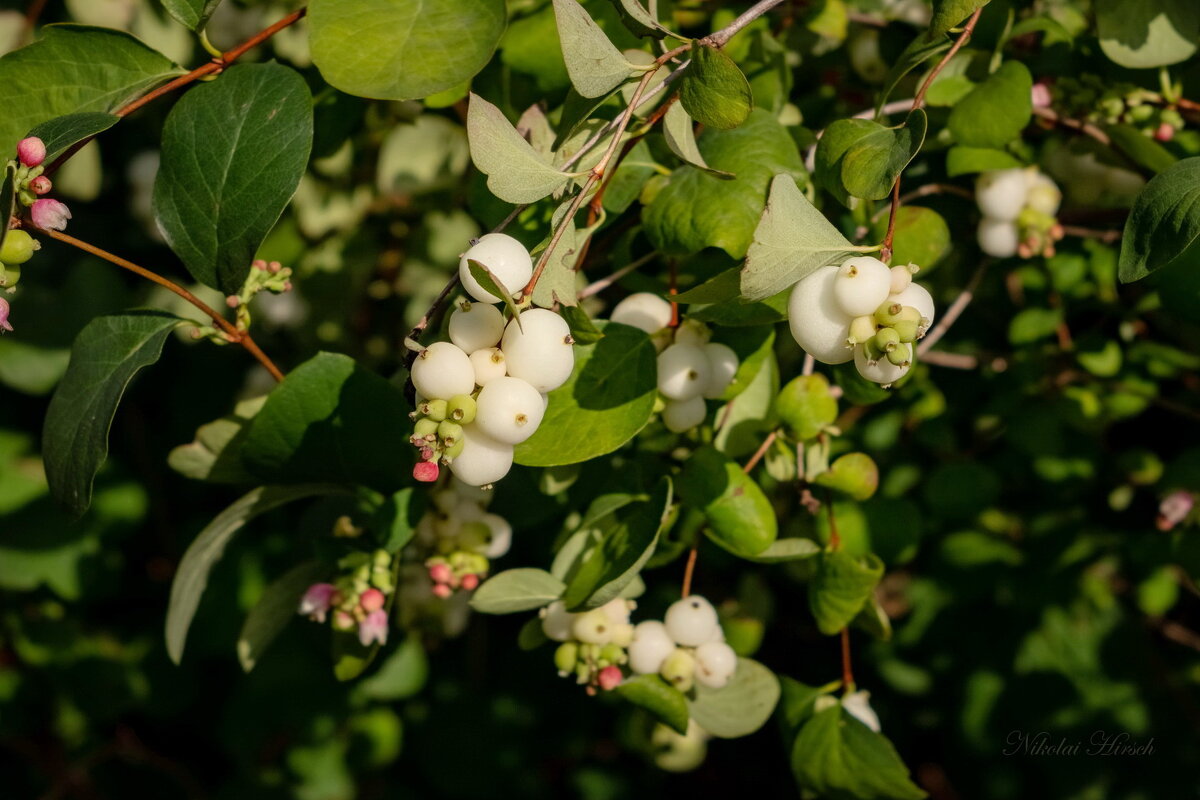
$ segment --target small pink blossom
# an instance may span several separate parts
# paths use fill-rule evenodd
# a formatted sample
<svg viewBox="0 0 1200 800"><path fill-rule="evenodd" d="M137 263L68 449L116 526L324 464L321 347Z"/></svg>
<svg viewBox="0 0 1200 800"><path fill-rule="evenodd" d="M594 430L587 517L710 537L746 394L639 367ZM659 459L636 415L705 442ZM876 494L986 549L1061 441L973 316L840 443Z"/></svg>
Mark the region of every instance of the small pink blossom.
<svg viewBox="0 0 1200 800"><path fill-rule="evenodd" d="M610 691L620 684L623 678L620 668L614 665L610 665L602 669L597 676L597 681L601 689L605 691Z"/></svg>
<svg viewBox="0 0 1200 800"><path fill-rule="evenodd" d="M365 647L376 641L380 644L386 644L388 629L388 617L386 611L378 609L369 613L359 626L359 641Z"/></svg>
<svg viewBox="0 0 1200 800"><path fill-rule="evenodd" d="M364 611L371 613L383 608L385 601L385 596L380 590L373 588L369 588L362 593L359 599L359 603Z"/></svg>
<svg viewBox="0 0 1200 800"><path fill-rule="evenodd" d="M449 598L453 591L449 585L445 583L439 583L432 588L432 593L437 597L444 599Z"/></svg>
<svg viewBox="0 0 1200 800"><path fill-rule="evenodd" d="M67 221L71 219L72 215L68 207L60 201L43 197L33 203L30 213L35 226L42 229L63 231L67 226Z"/></svg>
<svg viewBox="0 0 1200 800"><path fill-rule="evenodd" d="M1031 89L1031 97L1032 105L1036 108L1047 108L1051 106L1052 102L1052 96L1049 87L1044 83L1034 83Z"/></svg>
<svg viewBox="0 0 1200 800"><path fill-rule="evenodd" d="M337 593L336 587L329 583L317 583L308 588L300 601L298 613L305 615L317 622L324 622L328 611L332 607L334 598Z"/></svg>
<svg viewBox="0 0 1200 800"><path fill-rule="evenodd" d="M1154 134L1154 138L1158 141L1162 142L1166 142L1170 141L1174 138L1176 131L1174 127L1168 123L1164 122L1159 125Z"/></svg>
<svg viewBox="0 0 1200 800"><path fill-rule="evenodd" d="M479 576L475 574L467 574L462 577L461 582L461 588L467 591L471 591L478 587L479 583Z"/></svg>
<svg viewBox="0 0 1200 800"><path fill-rule="evenodd" d="M27 137L19 142L17 149L18 157L20 161L24 166L31 167L36 167L42 164L46 156L46 150L44 142L39 137Z"/></svg>
<svg viewBox="0 0 1200 800"><path fill-rule="evenodd" d="M414 466L413 473L414 479L420 482L433 482L437 480L440 472L440 469L436 461L423 461L418 463Z"/></svg>
<svg viewBox="0 0 1200 800"><path fill-rule="evenodd" d="M10 305L6 299L0 297L0 331L13 332L13 327L9 321Z"/></svg>
<svg viewBox="0 0 1200 800"><path fill-rule="evenodd" d="M1167 495L1160 503L1158 516L1156 522L1158 528L1163 531L1169 531L1186 519L1191 512L1195 504L1195 497L1187 491L1180 490Z"/></svg>
<svg viewBox="0 0 1200 800"><path fill-rule="evenodd" d="M52 183L50 179L43 175L33 179L29 184L29 188L37 195L44 195L51 191L52 187Z"/></svg>
<svg viewBox="0 0 1200 800"><path fill-rule="evenodd" d="M430 579L436 583L448 583L452 576L451 570L447 564L443 563L437 563L429 568Z"/></svg>

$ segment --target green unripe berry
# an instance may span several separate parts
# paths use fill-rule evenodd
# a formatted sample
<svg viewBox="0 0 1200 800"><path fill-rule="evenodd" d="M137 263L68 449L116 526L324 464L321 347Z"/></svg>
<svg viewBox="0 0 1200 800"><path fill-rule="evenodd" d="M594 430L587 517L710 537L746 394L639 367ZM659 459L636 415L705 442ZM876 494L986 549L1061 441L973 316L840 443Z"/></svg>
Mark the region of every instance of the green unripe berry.
<svg viewBox="0 0 1200 800"><path fill-rule="evenodd" d="M33 254L39 247L38 243L24 230L14 229L9 230L0 249L0 261L7 265L17 265L24 264L32 258Z"/></svg>
<svg viewBox="0 0 1200 800"><path fill-rule="evenodd" d="M452 459L460 455L465 448L466 441L464 437L461 437L452 444L446 446L443 454L446 457Z"/></svg>
<svg viewBox="0 0 1200 800"><path fill-rule="evenodd" d="M873 337L876 333L877 327L874 317L868 315L854 318L850 324L848 342L852 345L862 343Z"/></svg>
<svg viewBox="0 0 1200 800"><path fill-rule="evenodd" d="M911 365L911 353L912 355L911 345L905 344L900 344L886 353L886 357L890 363L896 366L902 367Z"/></svg>
<svg viewBox="0 0 1200 800"><path fill-rule="evenodd" d="M559 672L564 674L568 674L575 670L578 659L579 651L579 647L577 643L572 641L568 641L561 644L557 649L554 655L554 663Z"/></svg>
<svg viewBox="0 0 1200 800"><path fill-rule="evenodd" d="M921 322L922 318L920 311L916 308L912 306L903 306L898 316L898 321L914 322L919 324Z"/></svg>
<svg viewBox="0 0 1200 800"><path fill-rule="evenodd" d="M610 643L602 647L600 654L600 660L609 664L621 664L625 659L625 650L618 645Z"/></svg>
<svg viewBox="0 0 1200 800"><path fill-rule="evenodd" d="M448 405L447 401L439 399L424 401L419 408L420 414L436 422L440 422L446 419L448 409Z"/></svg>
<svg viewBox="0 0 1200 800"><path fill-rule="evenodd" d="M882 326L889 326L900 320L902 311L904 307L899 303L891 301L884 301L875 312L874 317L877 323Z"/></svg>
<svg viewBox="0 0 1200 800"><path fill-rule="evenodd" d="M465 425L473 422L476 416L476 403L474 399L468 395L458 395L453 397L449 401L447 411L447 418L455 422Z"/></svg>
<svg viewBox="0 0 1200 800"><path fill-rule="evenodd" d="M909 343L916 341L919 334L919 323L908 320L902 320L891 327L897 333L900 342Z"/></svg>
<svg viewBox="0 0 1200 800"><path fill-rule="evenodd" d="M868 362L876 362L885 356L885 352L877 345L874 337L863 344L864 354Z"/></svg>
<svg viewBox="0 0 1200 800"><path fill-rule="evenodd" d="M437 434L442 440L446 446L451 446L456 443L463 440L463 426L448 419L438 423Z"/></svg>
<svg viewBox="0 0 1200 800"><path fill-rule="evenodd" d="M440 423L428 418L423 418L416 421L414 428L414 437L424 439L437 436Z"/></svg>
<svg viewBox="0 0 1200 800"><path fill-rule="evenodd" d="M19 282L21 275L21 267L15 264L11 265L0 262L0 288L10 288L14 286Z"/></svg>
<svg viewBox="0 0 1200 800"><path fill-rule="evenodd" d="M900 337L897 331L891 327L886 327L879 330L875 336L873 342L876 347L885 352L890 352L896 349L900 342Z"/></svg>
<svg viewBox="0 0 1200 800"><path fill-rule="evenodd" d="M681 692L687 692L693 687L695 666L694 659L691 653L683 649L677 649L664 660L660 672L661 676Z"/></svg>

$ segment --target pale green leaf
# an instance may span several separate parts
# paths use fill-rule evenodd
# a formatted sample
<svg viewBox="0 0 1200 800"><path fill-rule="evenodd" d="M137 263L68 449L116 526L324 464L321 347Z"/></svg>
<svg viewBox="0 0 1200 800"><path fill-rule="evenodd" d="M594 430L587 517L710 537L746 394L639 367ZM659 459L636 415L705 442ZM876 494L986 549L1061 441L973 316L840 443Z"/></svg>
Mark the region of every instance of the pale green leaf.
<svg viewBox="0 0 1200 800"><path fill-rule="evenodd" d="M556 169L546 160L538 155L531 146L515 129L495 105L472 93L470 97L467 118L467 129L471 156L477 168L488 177L487 183L490 191L500 199L516 204L536 202L566 185L572 176Z"/></svg>

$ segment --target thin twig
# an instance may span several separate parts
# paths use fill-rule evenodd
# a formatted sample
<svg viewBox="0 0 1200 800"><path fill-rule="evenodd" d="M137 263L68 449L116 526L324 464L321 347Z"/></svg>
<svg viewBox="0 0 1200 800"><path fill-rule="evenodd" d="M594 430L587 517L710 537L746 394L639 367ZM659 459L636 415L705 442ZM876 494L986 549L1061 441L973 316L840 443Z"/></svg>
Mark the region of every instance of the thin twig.
<svg viewBox="0 0 1200 800"><path fill-rule="evenodd" d="M730 39L756 19L774 7L780 4L784 0L761 0L738 17L726 27L701 41L719 48L724 46Z"/></svg>
<svg viewBox="0 0 1200 800"><path fill-rule="evenodd" d="M1063 225L1062 230L1065 235L1079 238L1094 239L1107 244L1111 244L1121 239L1123 234L1121 230L1111 229L1107 230L1095 229L1071 225Z"/></svg>
<svg viewBox="0 0 1200 800"><path fill-rule="evenodd" d="M681 597L685 598L689 596L696 562L698 553L699 534L690 550L686 564L681 591Z"/></svg>
<svg viewBox="0 0 1200 800"><path fill-rule="evenodd" d="M843 686L848 690L853 687L855 682L852 669L849 631L848 627L841 630L842 675Z"/></svg>
<svg viewBox="0 0 1200 800"><path fill-rule="evenodd" d="M283 373L259 347L248 332L237 328L216 311L186 289L167 278L89 243L58 231L41 229L34 229L44 235L89 253L134 273L172 292L192 305L210 318L231 342L239 344L258 360L277 381L283 381L284 377Z"/></svg>
<svg viewBox="0 0 1200 800"><path fill-rule="evenodd" d="M977 357L967 354L952 353L941 351L929 351L921 356L922 361L930 365L957 369L972 370L978 367L979 363Z"/></svg>
<svg viewBox="0 0 1200 800"><path fill-rule="evenodd" d="M985 257L960 293L942 315L936 324L921 341L917 349L917 355L922 356L931 349L938 342L961 315L972 300L992 260Z"/></svg>
<svg viewBox="0 0 1200 800"><path fill-rule="evenodd" d="M748 475L765 455L768 450L778 437L778 431L771 431L748 461L743 467L743 472Z"/></svg>
<svg viewBox="0 0 1200 800"><path fill-rule="evenodd" d="M1089 136L1104 145L1111 147L1112 143L1111 137L1100 128L1092 123L1060 115L1050 108L1034 106L1032 111L1034 115L1043 119L1050 123L1074 130Z"/></svg>
<svg viewBox="0 0 1200 800"><path fill-rule="evenodd" d="M587 286L578 293L577 297L581 300L599 293L605 290L625 276L658 257L658 252L652 252L641 257L604 278L598 279Z"/></svg>

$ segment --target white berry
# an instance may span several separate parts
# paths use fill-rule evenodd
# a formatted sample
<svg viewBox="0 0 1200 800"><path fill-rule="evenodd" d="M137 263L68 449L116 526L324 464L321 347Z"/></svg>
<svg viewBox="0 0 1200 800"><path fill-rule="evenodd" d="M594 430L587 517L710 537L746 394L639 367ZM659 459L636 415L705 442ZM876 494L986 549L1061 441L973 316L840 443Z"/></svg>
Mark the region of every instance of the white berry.
<svg viewBox="0 0 1200 800"><path fill-rule="evenodd" d="M702 392L704 398L715 399L721 397L732 382L739 366L739 360L737 354L728 346L720 343L710 342L703 347L710 365L710 377Z"/></svg>
<svg viewBox="0 0 1200 800"><path fill-rule="evenodd" d="M851 317L860 316L873 313L884 301L890 292L892 276L887 265L875 258L868 256L849 258L837 270L833 293L842 312Z"/></svg>
<svg viewBox="0 0 1200 800"><path fill-rule="evenodd" d="M695 647L710 640L716 629L720 627L716 611L706 599L700 596L692 595L672 604L667 610L664 620L667 632L678 645L689 647Z"/></svg>
<svg viewBox="0 0 1200 800"><path fill-rule="evenodd" d="M1030 181L1026 202L1027 207L1046 215L1053 216L1057 214L1062 200L1062 192L1052 179L1043 173L1038 172L1034 174Z"/></svg>
<svg viewBox="0 0 1200 800"><path fill-rule="evenodd" d="M838 266L826 266L817 270L796 284L791 293L788 306L789 325L792 334L798 345L818 361L830 364L845 363L853 358L852 350L847 346L848 331L851 318L842 311L835 298L833 291L838 272Z"/></svg>
<svg viewBox="0 0 1200 800"><path fill-rule="evenodd" d="M612 640L614 624L600 608L577 615L573 623L572 630L574 638L584 643L602 645L607 644Z"/></svg>
<svg viewBox="0 0 1200 800"><path fill-rule="evenodd" d="M628 650L630 669L637 674L655 674L659 672L665 660L675 649L675 644L667 632L663 623L656 620L650 620L639 623L634 629L633 638Z"/></svg>
<svg viewBox="0 0 1200 800"><path fill-rule="evenodd" d="M465 290L475 299L483 303L497 303L503 300L482 287L471 274L468 261L473 260L485 266L503 287L514 294L523 288L532 277L532 260L526 248L514 238L502 233L491 233L483 236L461 256L459 268L460 280Z"/></svg>
<svg viewBox="0 0 1200 800"><path fill-rule="evenodd" d="M550 639L554 641L566 641L572 638L574 621L578 615L567 611L563 602L559 600L553 602L541 610L540 614L543 633Z"/></svg>
<svg viewBox="0 0 1200 800"><path fill-rule="evenodd" d="M628 296L615 306L610 316L611 321L641 329L648 334L652 334L669 325L672 317L671 304L657 295L647 292L640 292Z"/></svg>
<svg viewBox="0 0 1200 800"><path fill-rule="evenodd" d="M483 348L493 347L499 342L504 330L505 321L503 315L497 306L484 303L465 303L455 308L450 316L448 326L450 340L469 355Z"/></svg>
<svg viewBox="0 0 1200 800"><path fill-rule="evenodd" d="M489 528L489 541L483 554L490 559L498 558L504 556L511 547L512 533L512 526L507 520L497 514L485 513L479 520Z"/></svg>
<svg viewBox="0 0 1200 800"><path fill-rule="evenodd" d="M481 389L477 399L477 412L475 425L495 440L512 445L519 444L532 436L542 421L545 405L539 392L526 381L513 377L501 377L490 381Z"/></svg>
<svg viewBox="0 0 1200 800"><path fill-rule="evenodd" d="M897 265L890 268L891 279L890 288L890 293L895 294L903 291L911 284L914 273L917 269L916 265Z"/></svg>
<svg viewBox="0 0 1200 800"><path fill-rule="evenodd" d="M855 366L862 377L870 381L886 386L893 384L905 375L911 366L897 366L886 358L881 358L874 363L869 363L863 347L861 345L854 348L854 354ZM911 345L900 343L897 348L911 348Z"/></svg>
<svg viewBox="0 0 1200 800"><path fill-rule="evenodd" d="M902 305L916 308L922 317L921 328L926 331L935 319L935 310L933 298L925 287L914 282L902 292L890 296L886 299L892 303L898 303Z"/></svg>
<svg viewBox="0 0 1200 800"><path fill-rule="evenodd" d="M877 733L880 732L881 726L877 715L869 704L869 692L864 690L845 695L842 699L842 705L845 711Z"/></svg>
<svg viewBox="0 0 1200 800"><path fill-rule="evenodd" d="M414 361L411 374L412 381L417 391L426 398L447 400L457 395L469 394L474 390L475 382L474 371L467 355L462 349L449 342L436 342L421 352Z"/></svg>
<svg viewBox="0 0 1200 800"><path fill-rule="evenodd" d="M976 182L975 200L983 216L1012 221L1016 219L1026 202L1028 181L1027 173L1022 167L1002 170L983 172Z"/></svg>
<svg viewBox="0 0 1200 800"><path fill-rule="evenodd" d="M666 402L662 412L662 420L667 429L675 433L681 433L692 429L701 424L707 416L707 408L704 398L698 395L687 400L670 400Z"/></svg>
<svg viewBox="0 0 1200 800"><path fill-rule="evenodd" d="M1020 236L1017 224L1012 221L984 217L980 221L977 231L977 241L980 248L984 253L996 258L1007 258L1016 254L1020 243Z"/></svg>
<svg viewBox="0 0 1200 800"><path fill-rule="evenodd" d="M509 322L503 335L501 349L506 358L508 374L526 381L540 392L548 392L562 385L570 376L574 366L573 341L567 324L560 315L546 309L532 309L520 315L520 326L516 319Z"/></svg>
<svg viewBox="0 0 1200 800"><path fill-rule="evenodd" d="M729 645L722 642L707 642L697 647L695 654L696 667L695 674L696 682L709 688L719 689L725 686L736 670L737 666L737 655Z"/></svg>
<svg viewBox="0 0 1200 800"><path fill-rule="evenodd" d="M658 389L667 398L673 400L686 400L700 396L704 388L708 385L711 375L711 367L704 350L692 344L674 344L664 350L657 358Z"/></svg>
<svg viewBox="0 0 1200 800"><path fill-rule="evenodd" d="M632 608L635 604L631 601L624 598L615 598L604 605L600 607L614 624L624 624L629 622L631 612Z"/></svg>
<svg viewBox="0 0 1200 800"><path fill-rule="evenodd" d="M513 445L497 441L482 431L475 423L464 426L464 448L460 454L453 458L450 465L452 473L464 483L474 486L483 486L494 483L504 477L511 469L513 458Z"/></svg>
<svg viewBox="0 0 1200 800"><path fill-rule="evenodd" d="M693 320L684 320L675 331L674 343L691 345L702 348L709 342L712 332L704 323Z"/></svg>
<svg viewBox="0 0 1200 800"><path fill-rule="evenodd" d="M503 352L494 346L474 351L469 357L474 373L474 379L477 386L485 386L488 382L506 375L507 367Z"/></svg>

